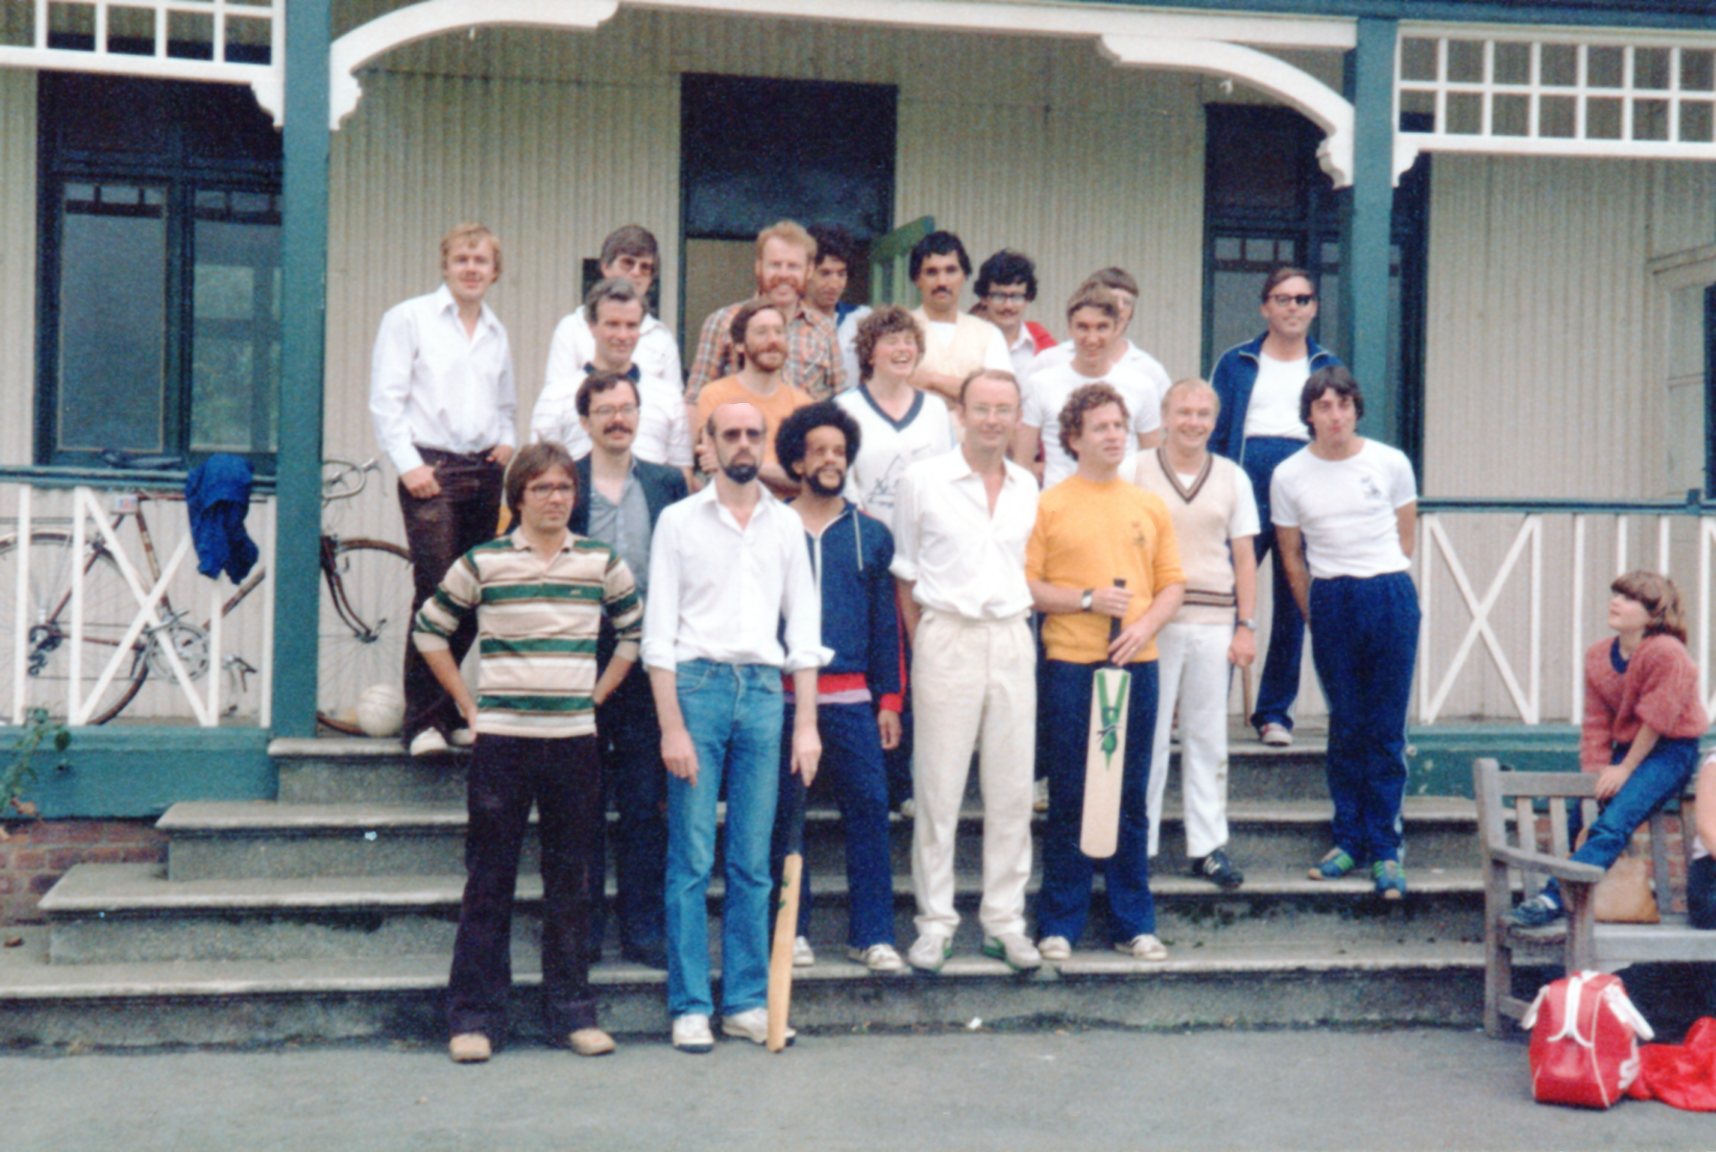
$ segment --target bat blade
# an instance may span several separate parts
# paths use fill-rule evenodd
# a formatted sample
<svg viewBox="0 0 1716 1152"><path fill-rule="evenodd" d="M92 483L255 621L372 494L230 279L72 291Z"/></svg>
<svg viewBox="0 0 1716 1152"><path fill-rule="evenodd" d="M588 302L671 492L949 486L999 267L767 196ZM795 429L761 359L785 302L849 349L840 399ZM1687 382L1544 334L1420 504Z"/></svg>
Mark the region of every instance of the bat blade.
<svg viewBox="0 0 1716 1152"><path fill-rule="evenodd" d="M1117 847L1129 710L1130 673L1121 668L1102 667L1093 676L1091 708L1080 843L1081 852L1094 859L1107 859L1115 854Z"/></svg>
<svg viewBox="0 0 1716 1152"><path fill-rule="evenodd" d="M793 946L796 939L802 859L802 854L795 852L785 857L782 870L780 905L775 924L767 989L767 1028L766 1047L769 1052L780 1052L786 1047L793 978Z"/></svg>

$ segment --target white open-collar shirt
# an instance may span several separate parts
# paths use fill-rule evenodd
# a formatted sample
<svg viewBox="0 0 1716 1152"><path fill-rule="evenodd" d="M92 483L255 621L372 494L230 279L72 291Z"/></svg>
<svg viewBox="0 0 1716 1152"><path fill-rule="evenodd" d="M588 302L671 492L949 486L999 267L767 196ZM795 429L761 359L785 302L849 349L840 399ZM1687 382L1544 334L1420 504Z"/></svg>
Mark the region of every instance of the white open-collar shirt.
<svg viewBox="0 0 1716 1152"><path fill-rule="evenodd" d="M891 572L899 579L914 583L914 599L923 607L975 621L1016 619L1029 611L1032 601L1025 575L1025 549L1035 521L1039 492L1033 474L1009 460L1004 460L1005 476L993 514L989 508L984 476L973 470L960 448L915 462L907 471L897 491L893 522L896 550Z"/></svg>

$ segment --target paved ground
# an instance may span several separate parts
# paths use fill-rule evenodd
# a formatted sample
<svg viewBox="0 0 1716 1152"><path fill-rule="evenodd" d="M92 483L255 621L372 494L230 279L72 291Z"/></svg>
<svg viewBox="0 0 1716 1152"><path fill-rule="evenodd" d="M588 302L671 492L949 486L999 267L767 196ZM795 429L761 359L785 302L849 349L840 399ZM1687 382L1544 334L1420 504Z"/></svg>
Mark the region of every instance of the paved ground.
<svg viewBox="0 0 1716 1152"><path fill-rule="evenodd" d="M780 1057L727 1041L710 1057L686 1057L661 1044L631 1041L612 1057L592 1061L532 1046L503 1052L487 1067L456 1068L437 1049L380 1046L63 1055L0 1055L0 1142L10 1152L62 1148L200 1149L506 1149L916 1149L1367 1149L1688 1149L1716 1147L1716 1119L1634 1100L1602 1114L1536 1106L1530 1099L1525 1046L1463 1031L1150 1034L1113 1031L807 1037Z"/></svg>

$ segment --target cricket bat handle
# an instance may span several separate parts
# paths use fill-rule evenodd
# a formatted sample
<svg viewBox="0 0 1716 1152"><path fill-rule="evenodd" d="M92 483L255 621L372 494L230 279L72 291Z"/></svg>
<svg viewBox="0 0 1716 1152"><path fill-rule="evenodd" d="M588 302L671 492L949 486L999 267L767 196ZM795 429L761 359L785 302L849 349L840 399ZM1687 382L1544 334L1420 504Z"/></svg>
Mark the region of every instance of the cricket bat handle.
<svg viewBox="0 0 1716 1152"><path fill-rule="evenodd" d="M793 968L793 948L796 937L802 861L802 855L796 852L786 856L783 864L780 907L776 919L771 955L767 992L767 1025L766 1048L770 1053L777 1053L785 1049L792 990Z"/></svg>

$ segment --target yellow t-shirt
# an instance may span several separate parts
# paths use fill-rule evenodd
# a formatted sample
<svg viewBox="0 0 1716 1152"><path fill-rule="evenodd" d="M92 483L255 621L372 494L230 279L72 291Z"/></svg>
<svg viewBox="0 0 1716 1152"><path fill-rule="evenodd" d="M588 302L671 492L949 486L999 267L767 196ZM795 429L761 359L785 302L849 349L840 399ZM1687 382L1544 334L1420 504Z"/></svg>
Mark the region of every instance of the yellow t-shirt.
<svg viewBox="0 0 1716 1152"><path fill-rule="evenodd" d="M1133 595L1122 626L1130 625L1148 610L1157 589L1184 581L1170 513L1161 499L1117 477L1108 483L1095 483L1075 474L1041 494L1035 525L1026 550L1026 578L1078 589L1109 587L1120 578ZM1074 663L1106 662L1111 618L1095 613L1055 613L1044 617L1043 636L1049 658ZM1157 659L1154 641L1132 658L1135 663Z"/></svg>

